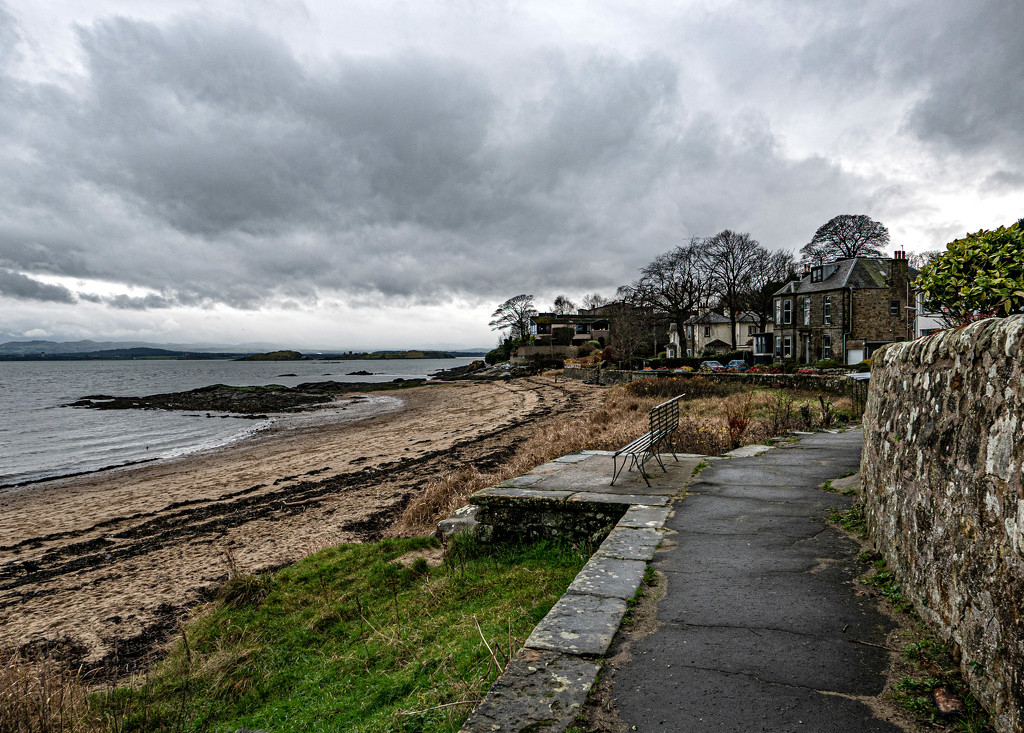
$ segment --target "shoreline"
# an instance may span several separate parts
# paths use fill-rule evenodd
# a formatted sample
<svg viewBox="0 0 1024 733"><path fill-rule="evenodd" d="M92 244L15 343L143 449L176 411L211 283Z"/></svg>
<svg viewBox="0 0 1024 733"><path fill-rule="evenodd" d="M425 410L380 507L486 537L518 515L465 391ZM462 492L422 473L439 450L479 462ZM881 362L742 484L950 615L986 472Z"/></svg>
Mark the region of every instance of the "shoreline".
<svg viewBox="0 0 1024 733"><path fill-rule="evenodd" d="M384 402L391 396L372 393L356 392L338 396L329 402L320 403L312 407L288 412L269 412L258 416L265 424L247 427L230 436L169 449L166 455L131 460L85 470L20 480L10 483L0 483L0 498L6 493L50 482L57 483L91 475L128 469L151 463L168 463L187 457L208 455L284 431L299 429L302 422L331 424L362 419L373 416L340 417L340 410L349 410L352 405L368 401ZM252 418L252 415L223 413L214 417ZM379 411L383 413L400 407Z"/></svg>
<svg viewBox="0 0 1024 733"><path fill-rule="evenodd" d="M391 410L336 410L299 413L281 422L289 424L212 451L61 480L48 480L0 496L0 649L40 648L94 670L115 668L123 673L144 662L189 608L211 596L231 571L258 572L291 563L326 546L381 538L411 499L431 479L465 465L494 466L510 458L519 439L549 419L571 413L597 394L581 386L537 378L494 383L454 382L376 395L383 400L395 400Z"/></svg>

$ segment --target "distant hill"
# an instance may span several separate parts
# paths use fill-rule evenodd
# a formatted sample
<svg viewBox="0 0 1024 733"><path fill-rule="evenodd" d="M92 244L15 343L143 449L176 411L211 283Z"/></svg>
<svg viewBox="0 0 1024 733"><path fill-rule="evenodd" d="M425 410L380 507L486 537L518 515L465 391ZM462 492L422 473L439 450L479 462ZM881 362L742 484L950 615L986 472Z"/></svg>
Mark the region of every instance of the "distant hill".
<svg viewBox="0 0 1024 733"><path fill-rule="evenodd" d="M452 351L430 350L384 350L372 352L352 352L330 351L304 353L292 350L276 350L272 347L251 344L222 347L193 344L156 344L144 342L122 342L83 340L70 342L60 342L45 340L10 341L0 344L0 360L130 359L153 358L175 359L248 358L252 360L286 360L309 359L353 360L402 359L441 359L483 356L488 350L480 349ZM266 349L266 353L254 353Z"/></svg>
<svg viewBox="0 0 1024 733"><path fill-rule="evenodd" d="M251 353L251 349L215 347L191 344L156 344L145 342L118 342L83 340L71 342L59 342L44 340L30 340L28 341L13 341L0 344L0 357L9 356L27 356L78 354L89 354L136 349L150 349L178 353L223 354Z"/></svg>
<svg viewBox="0 0 1024 733"><path fill-rule="evenodd" d="M241 355L226 353L206 353L178 351L147 347L138 347L92 351L55 353L42 351L38 352L14 353L0 352L0 361L74 361L97 360L160 360L203 359L207 360L228 359Z"/></svg>

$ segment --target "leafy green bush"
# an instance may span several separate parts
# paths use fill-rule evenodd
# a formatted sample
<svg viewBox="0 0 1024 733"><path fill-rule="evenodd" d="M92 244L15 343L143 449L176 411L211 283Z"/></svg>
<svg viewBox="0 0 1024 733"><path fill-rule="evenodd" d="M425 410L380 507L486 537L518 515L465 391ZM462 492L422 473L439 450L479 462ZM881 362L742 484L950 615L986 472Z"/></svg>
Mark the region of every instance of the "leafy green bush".
<svg viewBox="0 0 1024 733"><path fill-rule="evenodd" d="M946 251L921 269L915 285L923 291L925 308L942 312L954 323L961 325L988 316L1024 313L1024 218L1009 227L1001 227L993 231L981 230L949 243Z"/></svg>

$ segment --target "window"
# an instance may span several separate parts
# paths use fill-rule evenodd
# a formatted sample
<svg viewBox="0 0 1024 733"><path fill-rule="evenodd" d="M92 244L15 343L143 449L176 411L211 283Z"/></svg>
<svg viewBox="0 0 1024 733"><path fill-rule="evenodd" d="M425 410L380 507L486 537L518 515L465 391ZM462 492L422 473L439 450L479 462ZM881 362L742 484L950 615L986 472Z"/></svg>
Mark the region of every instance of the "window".
<svg viewBox="0 0 1024 733"><path fill-rule="evenodd" d="M691 357L693 356L692 351L692 349L688 348L686 351L687 357Z"/></svg>
<svg viewBox="0 0 1024 733"><path fill-rule="evenodd" d="M776 336L775 341L775 357L781 357L782 353L781 338L782 337Z"/></svg>
<svg viewBox="0 0 1024 733"><path fill-rule="evenodd" d="M803 325L808 326L810 325L811 311L811 301L809 297L804 297L802 302L803 312Z"/></svg>
<svg viewBox="0 0 1024 733"><path fill-rule="evenodd" d="M787 336L783 338L782 358L792 358L792 341L791 337Z"/></svg>
<svg viewBox="0 0 1024 733"><path fill-rule="evenodd" d="M703 334L705 338L710 337L711 333L710 334L711 330L710 326L705 326L703 330Z"/></svg>
<svg viewBox="0 0 1024 733"><path fill-rule="evenodd" d="M576 330L575 328L577 334L586 334L590 332L589 324L576 324Z"/></svg>
<svg viewBox="0 0 1024 733"><path fill-rule="evenodd" d="M693 336L693 327L691 326L687 326L687 338L692 340Z"/></svg>
<svg viewBox="0 0 1024 733"><path fill-rule="evenodd" d="M899 316L900 312L899 300L891 300L889 306L891 316Z"/></svg>
<svg viewBox="0 0 1024 733"><path fill-rule="evenodd" d="M826 360L832 358L831 335L823 335L822 340L822 358Z"/></svg>
<svg viewBox="0 0 1024 733"><path fill-rule="evenodd" d="M787 298L783 300L783 324L788 325L792 323L792 299Z"/></svg>
<svg viewBox="0 0 1024 733"><path fill-rule="evenodd" d="M823 269L821 266L812 268L811 273L811 283L820 282L823 278Z"/></svg>
<svg viewBox="0 0 1024 733"><path fill-rule="evenodd" d="M781 299L775 299L775 313L774 324L781 324L782 321L781 316Z"/></svg>
<svg viewBox="0 0 1024 733"><path fill-rule="evenodd" d="M831 296L824 296L823 301L823 316L822 323L825 325L830 325L832 321L831 320Z"/></svg>
<svg viewBox="0 0 1024 733"><path fill-rule="evenodd" d="M751 325L752 326L748 326L748 336L753 336L756 332L756 327Z"/></svg>

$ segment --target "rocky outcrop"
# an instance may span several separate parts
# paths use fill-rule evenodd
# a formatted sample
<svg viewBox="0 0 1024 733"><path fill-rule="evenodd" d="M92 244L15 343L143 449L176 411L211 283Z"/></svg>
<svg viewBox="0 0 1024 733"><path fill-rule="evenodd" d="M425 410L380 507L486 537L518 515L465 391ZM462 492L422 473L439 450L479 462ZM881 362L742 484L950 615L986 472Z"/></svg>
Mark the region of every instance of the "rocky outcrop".
<svg viewBox="0 0 1024 733"><path fill-rule="evenodd" d="M937 333L917 341L889 345L873 356L871 384L864 421L865 439L862 466L865 511L872 540L901 581L920 615L960 650L962 672L975 694L992 715L998 730L1024 732L1024 501L1022 479L1024 456L1024 315L1002 319L988 319L964 328Z"/></svg>

